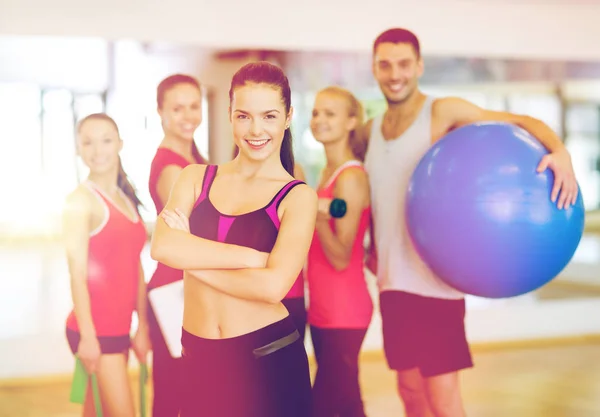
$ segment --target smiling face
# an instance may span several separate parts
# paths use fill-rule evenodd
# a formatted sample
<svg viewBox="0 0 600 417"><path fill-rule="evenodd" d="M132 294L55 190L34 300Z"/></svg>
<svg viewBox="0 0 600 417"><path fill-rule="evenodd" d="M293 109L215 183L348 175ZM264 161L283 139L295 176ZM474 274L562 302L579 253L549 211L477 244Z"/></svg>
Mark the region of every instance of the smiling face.
<svg viewBox="0 0 600 417"><path fill-rule="evenodd" d="M375 51L373 59L373 74L379 85L381 90L389 104L399 104L403 102L413 94L417 89L419 79L423 73L423 64L422 60L410 43L397 43L385 42L378 45Z"/></svg>
<svg viewBox="0 0 600 417"><path fill-rule="evenodd" d="M313 136L319 142L325 144L335 142L341 140L348 139L351 131L356 128L357 118L351 114L349 100L342 95L324 90L317 95L314 105L310 125Z"/></svg>
<svg viewBox="0 0 600 417"><path fill-rule="evenodd" d="M99 118L91 118L82 122L78 129L77 142L77 146L78 152L84 163L90 170L90 174L100 175L118 171L119 167L119 154L123 144L115 124L111 120Z"/></svg>
<svg viewBox="0 0 600 417"><path fill-rule="evenodd" d="M292 108L288 112L282 99L281 91L277 86L261 83L247 83L234 89L231 102L230 115L235 143L243 154L253 160L265 160L276 153L278 159L286 128L289 126L292 114Z"/></svg>
<svg viewBox="0 0 600 417"><path fill-rule="evenodd" d="M164 131L166 135L171 136L188 141L192 141L194 133L202 121L202 97L200 89L196 85L181 82L175 85L166 90L158 111L161 118Z"/></svg>

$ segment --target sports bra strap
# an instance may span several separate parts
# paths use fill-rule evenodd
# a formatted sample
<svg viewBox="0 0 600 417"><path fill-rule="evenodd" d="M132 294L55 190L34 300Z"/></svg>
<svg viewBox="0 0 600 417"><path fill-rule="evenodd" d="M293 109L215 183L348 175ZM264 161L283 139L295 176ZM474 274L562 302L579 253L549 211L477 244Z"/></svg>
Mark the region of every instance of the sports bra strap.
<svg viewBox="0 0 600 417"><path fill-rule="evenodd" d="M357 168L365 170L364 165L360 161L356 160L351 160L346 162L337 168L322 188L322 189L326 189L332 186L343 171L349 168Z"/></svg>
<svg viewBox="0 0 600 417"><path fill-rule="evenodd" d="M277 210L278 208L280 203L291 190L293 188L298 185L303 184L305 183L299 180L293 180L284 186L276 195L271 205L274 205Z"/></svg>
<svg viewBox="0 0 600 417"><path fill-rule="evenodd" d="M196 202L194 207L198 205L202 201L206 199L208 195L213 182L216 176L217 169L217 165L208 165L205 171L202 187L201 193Z"/></svg>
<svg viewBox="0 0 600 417"><path fill-rule="evenodd" d="M304 184L304 182L299 180L293 180L285 185L274 197L269 205L264 209L269 216L277 228L279 228L280 222L277 212L281 202L285 197L291 190L291 189L300 184Z"/></svg>

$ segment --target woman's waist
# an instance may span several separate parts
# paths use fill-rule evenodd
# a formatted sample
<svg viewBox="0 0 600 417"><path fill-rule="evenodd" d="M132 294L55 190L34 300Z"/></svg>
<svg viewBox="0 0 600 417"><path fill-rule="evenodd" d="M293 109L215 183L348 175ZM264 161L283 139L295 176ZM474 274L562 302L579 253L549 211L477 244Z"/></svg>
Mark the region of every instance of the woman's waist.
<svg viewBox="0 0 600 417"><path fill-rule="evenodd" d="M200 283L191 284L186 282L184 297L184 309L183 326L185 330L196 336L208 339L224 339L236 337L252 332L283 319L289 314L286 308L281 303L271 304L265 302L246 300L233 297Z"/></svg>
<svg viewBox="0 0 600 417"><path fill-rule="evenodd" d="M87 285L87 290L90 300L91 309L96 309L113 311L126 310L134 307L137 301L139 278L136 279L116 276L109 279L97 278L94 276L88 276ZM125 278L120 281L119 278Z"/></svg>
<svg viewBox="0 0 600 417"><path fill-rule="evenodd" d="M300 338L299 332L284 306L283 310L269 316L265 315L260 319L246 320L245 316L240 315L236 320L242 324L229 320L219 322L213 318L205 318L194 323L184 320L182 332L182 344L184 355L202 357L235 357L236 355L260 357L280 348L293 343Z"/></svg>
<svg viewBox="0 0 600 417"><path fill-rule="evenodd" d="M272 305L264 304L260 307L250 307L239 304L235 305L231 303L217 307L208 307L199 303L192 306L185 302L184 309L183 328L190 333L196 336L208 339L225 339L237 337L255 331L285 318L289 313L283 304Z"/></svg>
<svg viewBox="0 0 600 417"><path fill-rule="evenodd" d="M352 260L346 268L340 270L336 269L326 260L316 261L315 260L307 262L306 275L306 280L311 287L314 286L329 288L334 287L343 287L342 290L346 289L350 291L366 288L366 284L365 269L363 259L359 260Z"/></svg>
<svg viewBox="0 0 600 417"><path fill-rule="evenodd" d="M363 274L364 267L365 251L362 244L355 244L351 251L347 266L342 270L336 270L325 253L325 251L318 238L313 238L307 257L306 269L308 273L316 271L326 271L335 275L358 274Z"/></svg>
<svg viewBox="0 0 600 417"><path fill-rule="evenodd" d="M336 316L341 315L361 316L373 309L373 299L367 288L363 291L349 292L345 291L341 292L333 291L309 291L309 310L322 312L323 314Z"/></svg>
<svg viewBox="0 0 600 417"><path fill-rule="evenodd" d="M126 306L122 305L117 308L109 308L92 305L91 310L92 320L97 336L111 336L124 334L128 334L132 325L132 318L134 310L134 306ZM79 325L76 313L73 308L67 317L66 322L67 328L77 331L79 330Z"/></svg>

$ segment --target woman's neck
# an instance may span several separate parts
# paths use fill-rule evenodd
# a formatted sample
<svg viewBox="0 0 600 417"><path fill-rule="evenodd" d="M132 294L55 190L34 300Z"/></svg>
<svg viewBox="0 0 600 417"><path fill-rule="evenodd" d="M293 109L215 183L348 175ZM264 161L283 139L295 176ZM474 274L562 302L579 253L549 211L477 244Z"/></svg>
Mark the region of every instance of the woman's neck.
<svg viewBox="0 0 600 417"><path fill-rule="evenodd" d="M165 135L165 136L161 142L160 147L169 149L174 152L178 154L190 162L196 162L192 151L192 144L190 141L177 137L169 135Z"/></svg>
<svg viewBox="0 0 600 417"><path fill-rule="evenodd" d="M88 176L88 180L105 193L112 196L118 192L118 171L112 172L114 173L98 174L90 173Z"/></svg>
<svg viewBox="0 0 600 417"><path fill-rule="evenodd" d="M326 169L332 171L336 169L343 164L351 160L355 160L356 158L351 149L348 143L348 139L340 140L328 143L324 145L325 152L327 161Z"/></svg>
<svg viewBox="0 0 600 417"><path fill-rule="evenodd" d="M246 179L259 178L271 178L278 175L283 171L285 171L281 163L280 154L273 155L267 159L258 161L250 159L241 152L236 158L229 163L232 169L232 172Z"/></svg>

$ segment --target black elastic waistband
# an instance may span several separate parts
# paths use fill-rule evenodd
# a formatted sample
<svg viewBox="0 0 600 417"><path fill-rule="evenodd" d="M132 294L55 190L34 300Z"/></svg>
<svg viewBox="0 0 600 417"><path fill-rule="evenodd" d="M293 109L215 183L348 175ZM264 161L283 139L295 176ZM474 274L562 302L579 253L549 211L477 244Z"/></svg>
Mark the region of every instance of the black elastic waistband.
<svg viewBox="0 0 600 417"><path fill-rule="evenodd" d="M216 355L221 357L225 356L251 353L256 357L264 356L274 352L298 340L300 336L290 316L250 333L230 338L220 339L209 339L196 336L182 329L182 342L183 354L186 356L203 356L208 357Z"/></svg>

